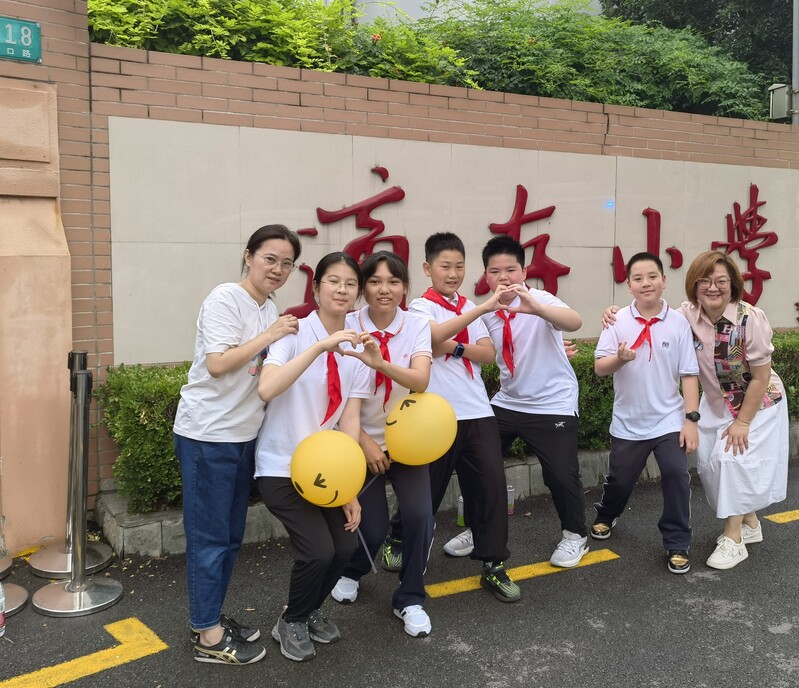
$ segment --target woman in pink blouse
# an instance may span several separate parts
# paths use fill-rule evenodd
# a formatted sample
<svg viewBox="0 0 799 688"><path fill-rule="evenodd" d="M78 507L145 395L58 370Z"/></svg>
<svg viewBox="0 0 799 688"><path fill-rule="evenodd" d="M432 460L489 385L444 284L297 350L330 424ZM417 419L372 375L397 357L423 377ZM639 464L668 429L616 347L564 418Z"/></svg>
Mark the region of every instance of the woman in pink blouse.
<svg viewBox="0 0 799 688"><path fill-rule="evenodd" d="M732 568L749 556L745 545L763 541L763 534L755 512L786 498L788 459L788 415L784 389L781 380L771 367L772 329L763 311L743 301L744 291L743 279L736 265L729 256L717 251L705 251L693 261L686 274L686 291L689 301L680 308L691 324L694 335L703 392L700 409L697 469L708 499L718 517L724 519L724 532L718 539L716 548L707 561L708 566L718 569Z"/></svg>
<svg viewBox="0 0 799 688"><path fill-rule="evenodd" d="M771 367L772 329L763 311L743 301L744 285L740 272L730 257L718 251L705 251L693 261L686 274L685 288L688 300L678 309L691 323L699 366L699 375L703 393L698 414L689 414L689 420L698 421L699 443L697 451L697 468L709 503L724 522L724 530L717 540L716 548L707 561L708 566L718 569L730 569L748 557L746 545L763 541L763 533L755 512L786 498L788 458L788 415L784 389L781 380ZM604 313L603 323L615 323L616 305Z"/></svg>

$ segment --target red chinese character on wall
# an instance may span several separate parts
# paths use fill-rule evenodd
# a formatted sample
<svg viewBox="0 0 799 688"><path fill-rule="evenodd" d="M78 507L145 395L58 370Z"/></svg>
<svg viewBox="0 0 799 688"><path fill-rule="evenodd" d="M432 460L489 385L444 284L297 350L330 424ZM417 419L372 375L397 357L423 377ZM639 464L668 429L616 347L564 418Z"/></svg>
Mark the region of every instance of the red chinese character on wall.
<svg viewBox="0 0 799 688"><path fill-rule="evenodd" d="M551 236L547 233L541 234L526 242L521 242L521 229L523 225L552 216L556 208L554 205L527 213L525 211L528 198L528 193L525 187L517 184L515 206L511 217L506 223L492 223L488 226L491 232L506 234L522 244L523 248L533 248L533 255L531 263L526 268L525 279L536 278L542 280L544 289L556 296L558 289L558 278L569 274L571 268L555 261L546 255L546 249ZM475 294L479 296L488 293L489 289L485 276L482 276L475 287Z"/></svg>
<svg viewBox="0 0 799 688"><path fill-rule="evenodd" d="M651 208L647 208L641 213L646 217L647 245L646 251L659 257L660 253L661 217L660 212ZM626 263L619 246L613 246L613 276L616 283L625 282L627 278ZM672 269L679 269L683 263L683 257L678 248L672 247L665 249L671 259L670 265Z"/></svg>
<svg viewBox="0 0 799 688"><path fill-rule="evenodd" d="M767 218L759 214L758 208L765 205L766 201L758 201L759 190L757 185L750 184L750 203L748 208L742 213L740 203L733 202L733 213L726 216L727 228L727 242L712 242L712 250L721 250L727 254L735 252L746 262L747 269L742 275L745 282L751 281L752 287L751 292L744 290L744 300L755 306L762 294L764 280L771 279L771 273L758 268L756 264L760 249L776 244L778 240L777 232L760 232L761 228L766 224Z"/></svg>
<svg viewBox="0 0 799 688"><path fill-rule="evenodd" d="M382 236L385 229L384 222L371 216L376 209L385 204L400 202L405 196L404 190L397 186L393 186L375 195L336 211L329 211L317 207L317 218L323 224L330 224L351 216L355 217L356 227L370 231L366 234L350 241L342 250L351 256L359 263L366 257L374 252L376 245L382 243L389 244L392 251L402 258L407 264L409 259L409 243L406 237L398 235ZM312 270L304 265L299 267L306 273L306 282L304 302L285 311L303 318L316 309L312 289ZM371 169L385 182L389 175L387 168L378 166ZM297 231L302 236L314 236L318 234L316 228L307 228ZM401 307L405 306L404 298Z"/></svg>

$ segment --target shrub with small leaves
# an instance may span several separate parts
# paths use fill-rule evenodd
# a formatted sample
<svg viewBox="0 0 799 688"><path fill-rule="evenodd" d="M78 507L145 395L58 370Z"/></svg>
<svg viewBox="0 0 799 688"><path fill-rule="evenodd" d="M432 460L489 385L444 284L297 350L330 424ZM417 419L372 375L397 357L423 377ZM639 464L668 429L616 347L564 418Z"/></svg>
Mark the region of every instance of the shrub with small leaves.
<svg viewBox="0 0 799 688"><path fill-rule="evenodd" d="M182 493L180 467L174 452L173 427L181 386L186 384L189 362L174 367L158 366L150 367L121 365L117 368L109 368L106 382L95 391L104 412L104 422L120 451L113 470L119 492L129 498L130 512L142 513L180 505Z"/></svg>

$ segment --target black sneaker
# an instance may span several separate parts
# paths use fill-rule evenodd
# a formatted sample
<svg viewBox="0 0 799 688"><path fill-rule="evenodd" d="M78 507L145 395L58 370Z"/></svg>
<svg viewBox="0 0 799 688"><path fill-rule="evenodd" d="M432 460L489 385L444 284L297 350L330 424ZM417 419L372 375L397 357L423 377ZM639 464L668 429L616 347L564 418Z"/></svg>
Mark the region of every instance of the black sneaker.
<svg viewBox="0 0 799 688"><path fill-rule="evenodd" d="M338 628L335 623L330 620L318 609L310 613L308 620L308 628L311 639L318 642L326 644L333 643L339 640L341 636Z"/></svg>
<svg viewBox="0 0 799 688"><path fill-rule="evenodd" d="M690 563L687 551L677 550L672 550L668 552L667 565L669 571L674 574L682 574L687 573L690 569Z"/></svg>
<svg viewBox="0 0 799 688"><path fill-rule="evenodd" d="M282 613L272 631L273 639L280 644L281 654L290 660L299 662L311 660L315 655L315 649L309 636L308 621L285 622Z"/></svg>
<svg viewBox="0 0 799 688"><path fill-rule="evenodd" d="M591 527L590 532L592 539L605 540L611 537L612 530L616 525L618 519L614 519L610 522L597 518Z"/></svg>
<svg viewBox="0 0 799 688"><path fill-rule="evenodd" d="M220 617L220 625L227 631L237 640L243 642L252 642L260 638L261 634L260 630L256 628L251 628L240 624L232 618L222 614ZM195 644L199 643L199 632L191 629L191 642Z"/></svg>
<svg viewBox="0 0 799 688"><path fill-rule="evenodd" d="M393 538L389 536L385 540L380 560L382 568L391 572L397 572L401 570L402 564L402 541Z"/></svg>
<svg viewBox="0 0 799 688"><path fill-rule="evenodd" d="M504 562L484 562L480 584L484 587L490 590L496 598L503 602L517 602L521 597L521 592L519 586L512 581L506 572Z"/></svg>
<svg viewBox="0 0 799 688"><path fill-rule="evenodd" d="M207 647L197 642L193 649L194 659L199 662L238 665L252 664L261 660L266 655L266 649L262 646L244 642L235 638L230 632L226 630L221 641L213 646Z"/></svg>

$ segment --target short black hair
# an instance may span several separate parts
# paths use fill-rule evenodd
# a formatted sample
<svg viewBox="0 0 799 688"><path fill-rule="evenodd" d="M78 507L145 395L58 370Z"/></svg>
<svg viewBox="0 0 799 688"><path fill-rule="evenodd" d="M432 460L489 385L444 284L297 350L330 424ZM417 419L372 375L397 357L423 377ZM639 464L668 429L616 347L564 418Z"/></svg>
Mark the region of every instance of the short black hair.
<svg viewBox="0 0 799 688"><path fill-rule="evenodd" d="M350 255L344 252L331 252L324 256L318 263L312 280L318 285L328 270L334 265L340 263L344 263L353 269L357 277L358 283L358 294L362 292L364 283L362 273L356 260Z"/></svg>
<svg viewBox="0 0 799 688"><path fill-rule="evenodd" d="M482 259L485 270L490 258L496 255L510 255L514 257L518 260L520 266L524 267L525 261L525 252L523 247L518 241L507 235L500 235L489 240L482 251Z"/></svg>
<svg viewBox="0 0 799 688"><path fill-rule="evenodd" d="M442 251L451 250L459 252L465 257L465 248L461 239L453 233L449 232L441 232L429 236L425 242L425 261L430 264Z"/></svg>
<svg viewBox="0 0 799 688"><path fill-rule="evenodd" d="M639 252L631 257L626 264L626 272L629 280L630 270L636 262L651 261L656 264L661 275L664 275L664 270L662 262L658 256L648 252Z"/></svg>
<svg viewBox="0 0 799 688"><path fill-rule="evenodd" d="M406 288L409 288L410 282L408 267L404 260L398 254L388 251L382 250L374 253L366 257L360 265L363 276L364 283L374 275L380 263L384 262L392 276L401 280Z"/></svg>

